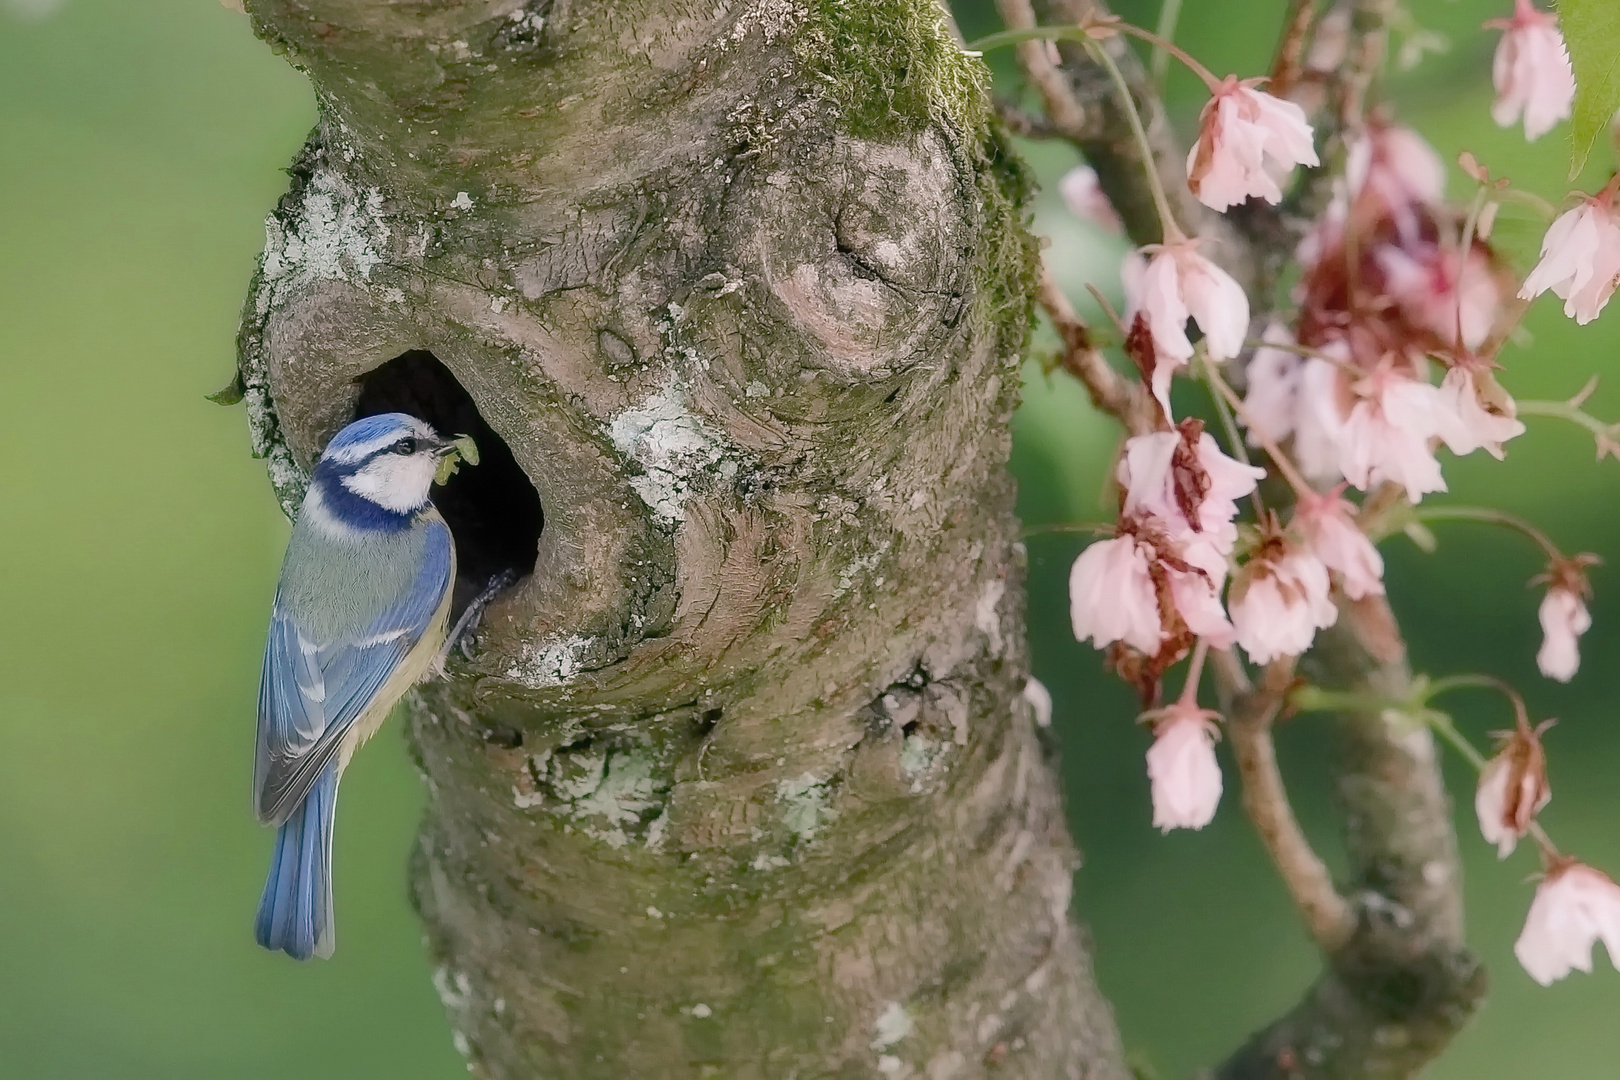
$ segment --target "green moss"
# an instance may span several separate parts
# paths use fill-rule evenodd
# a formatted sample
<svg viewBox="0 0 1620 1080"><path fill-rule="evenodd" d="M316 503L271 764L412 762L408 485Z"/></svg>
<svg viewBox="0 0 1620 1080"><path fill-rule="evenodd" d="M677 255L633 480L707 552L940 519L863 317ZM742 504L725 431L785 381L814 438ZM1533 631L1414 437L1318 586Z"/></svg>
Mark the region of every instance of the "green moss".
<svg viewBox="0 0 1620 1080"><path fill-rule="evenodd" d="M811 0L811 23L801 39L801 59L821 79L828 100L843 113L846 131L861 138L894 138L941 121L954 128L976 174L983 211L975 279L984 285L972 315L981 331L994 335L1000 355L1013 358L1023 352L1031 322L1039 249L1027 226L1034 184L1032 175L1013 150L990 107L988 70L979 58L965 54L944 20L937 0Z"/></svg>
<svg viewBox="0 0 1620 1080"><path fill-rule="evenodd" d="M845 114L850 133L862 137L881 137L906 128L918 129L944 114L960 127L973 132L988 120L988 70L979 59L965 55L945 23L938 0L810 0L811 24L801 40L800 59L820 77L829 100Z"/></svg>
<svg viewBox="0 0 1620 1080"><path fill-rule="evenodd" d="M1040 255L1039 242L1030 229L1030 207L1036 188L1033 173L1013 149L1006 131L992 118L986 122L977 174L984 215L981 227L980 264L975 279L985 284L983 299L974 317L984 320L984 329L996 336L1001 356L1022 356L1032 322Z"/></svg>

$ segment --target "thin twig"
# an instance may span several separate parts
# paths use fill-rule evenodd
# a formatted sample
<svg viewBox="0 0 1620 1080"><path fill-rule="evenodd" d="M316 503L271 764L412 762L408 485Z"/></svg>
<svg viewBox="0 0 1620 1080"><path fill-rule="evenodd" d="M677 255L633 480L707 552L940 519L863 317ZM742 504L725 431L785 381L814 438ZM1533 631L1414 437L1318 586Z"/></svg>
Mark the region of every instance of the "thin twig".
<svg viewBox="0 0 1620 1080"><path fill-rule="evenodd" d="M1126 378L1111 367L1092 341L1090 329L1075 311L1048 268L1043 263L1037 286L1037 300L1065 344L1060 360L1062 367L1085 387L1095 408L1112 416L1134 434L1145 416L1143 389L1140 384Z"/></svg>
<svg viewBox="0 0 1620 1080"><path fill-rule="evenodd" d="M1004 99L997 98L994 103L997 114L1004 126L1012 133L1019 136L1036 140L1063 138L1068 137L1053 127L1044 116L1035 115Z"/></svg>
<svg viewBox="0 0 1620 1080"><path fill-rule="evenodd" d="M1042 100L1050 130L1078 144L1097 137L1099 124L1088 124L1087 111L1076 96L1068 80L1058 68L1056 49L1047 41L1034 40L1018 43L1017 53L1021 66ZM998 10L1008 27L1015 30L1030 29L1038 24L1029 0L997 0Z"/></svg>
<svg viewBox="0 0 1620 1080"><path fill-rule="evenodd" d="M1325 954L1334 954L1349 941L1356 927L1356 917L1348 901L1337 891L1329 871L1304 834L1293 811L1276 758L1272 727L1293 680L1294 664L1292 658L1274 661L1262 674L1257 688L1233 692L1227 728L1242 784L1242 804L1301 915L1312 939ZM1230 680L1235 659L1229 651L1216 656L1215 676L1218 682Z"/></svg>
<svg viewBox="0 0 1620 1080"><path fill-rule="evenodd" d="M1315 0L1291 0L1290 9L1284 20L1282 33L1276 50L1267 91L1281 97L1288 97L1292 88L1300 79L1303 72L1304 57L1315 15Z"/></svg>

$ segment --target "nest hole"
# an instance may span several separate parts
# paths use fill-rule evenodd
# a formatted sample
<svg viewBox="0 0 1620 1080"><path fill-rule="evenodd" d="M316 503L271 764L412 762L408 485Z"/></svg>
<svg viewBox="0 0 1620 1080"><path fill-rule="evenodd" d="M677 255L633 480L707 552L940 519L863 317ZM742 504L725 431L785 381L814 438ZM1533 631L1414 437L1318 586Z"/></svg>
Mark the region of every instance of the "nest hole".
<svg viewBox="0 0 1620 1080"><path fill-rule="evenodd" d="M476 443L481 460L477 466L462 465L448 483L435 489L434 501L453 532L457 556L457 579L452 603L454 619L499 574L509 571L519 580L533 573L544 516L540 497L505 442L482 417L472 399L450 371L430 352L418 350L405 353L362 376L354 419L394 411L408 413L428 422L442 435L470 435Z"/></svg>

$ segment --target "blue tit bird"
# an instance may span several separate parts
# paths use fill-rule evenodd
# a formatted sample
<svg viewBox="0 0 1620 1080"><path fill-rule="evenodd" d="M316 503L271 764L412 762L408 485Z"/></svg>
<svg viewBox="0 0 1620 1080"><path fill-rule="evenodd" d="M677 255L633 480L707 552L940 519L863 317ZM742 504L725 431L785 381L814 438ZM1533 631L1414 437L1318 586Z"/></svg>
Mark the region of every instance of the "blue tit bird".
<svg viewBox="0 0 1620 1080"><path fill-rule="evenodd" d="M394 705L437 660L446 639L456 565L452 534L429 496L442 462L459 444L441 437L426 423L401 412L355 420L332 439L315 466L282 566L264 657L259 703L254 784L256 814L264 824L280 826L256 921L257 943L301 960L333 954L334 932L331 859L335 802L339 780L354 751L379 728Z"/></svg>

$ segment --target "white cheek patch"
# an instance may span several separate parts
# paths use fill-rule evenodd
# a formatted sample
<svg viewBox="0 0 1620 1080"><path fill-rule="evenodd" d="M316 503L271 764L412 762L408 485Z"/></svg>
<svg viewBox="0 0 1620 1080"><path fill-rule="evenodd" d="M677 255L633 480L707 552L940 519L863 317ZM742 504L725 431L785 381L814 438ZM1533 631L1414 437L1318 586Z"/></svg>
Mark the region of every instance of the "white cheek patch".
<svg viewBox="0 0 1620 1080"><path fill-rule="evenodd" d="M347 489L390 511L401 513L417 510L426 504L438 464L431 454L419 453L410 455L384 454L353 474L342 477L341 481Z"/></svg>

